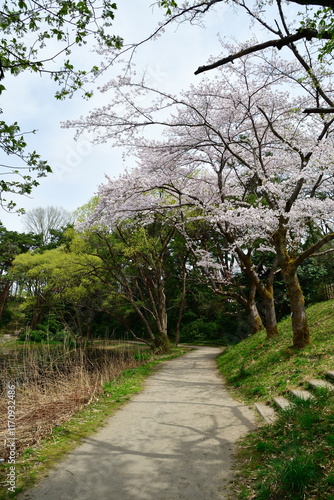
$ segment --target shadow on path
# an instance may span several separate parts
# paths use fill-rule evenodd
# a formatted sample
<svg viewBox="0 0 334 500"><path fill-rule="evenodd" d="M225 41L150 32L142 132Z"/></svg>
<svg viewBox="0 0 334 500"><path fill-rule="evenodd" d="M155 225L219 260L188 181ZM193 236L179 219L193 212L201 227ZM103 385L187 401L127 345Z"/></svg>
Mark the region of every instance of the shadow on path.
<svg viewBox="0 0 334 500"><path fill-rule="evenodd" d="M196 349L185 356L168 362L160 371L148 380L145 390L115 414L98 434L89 438L63 461L42 481L35 488L20 495L18 499L77 500L107 499L114 500L220 500L226 498L227 483L231 477L231 459L235 441L255 426L255 415L249 408L231 398L224 388L213 360L221 350L207 347Z"/></svg>

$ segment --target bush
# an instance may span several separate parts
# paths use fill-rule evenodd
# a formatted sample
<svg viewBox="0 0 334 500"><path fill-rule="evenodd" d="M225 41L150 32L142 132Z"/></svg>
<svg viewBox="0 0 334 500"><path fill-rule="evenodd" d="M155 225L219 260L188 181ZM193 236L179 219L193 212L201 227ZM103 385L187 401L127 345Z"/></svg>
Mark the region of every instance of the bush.
<svg viewBox="0 0 334 500"><path fill-rule="evenodd" d="M3 327L7 325L11 320L13 316L12 312L9 310L4 310L4 311L0 320L0 327Z"/></svg>
<svg viewBox="0 0 334 500"><path fill-rule="evenodd" d="M216 339L222 337L221 332L221 328L216 321L207 321L206 318L197 318L197 319L183 326L180 333L180 338L181 342L203 342L203 341Z"/></svg>
<svg viewBox="0 0 334 500"><path fill-rule="evenodd" d="M42 342L55 343L64 343L70 347L76 345L74 340L67 330L62 329L54 333L46 330L45 327L43 329L43 325L40 325L40 328L35 330L27 330L20 332L19 337L18 335L18 340L25 342L25 341L30 342L28 341L40 343Z"/></svg>
<svg viewBox="0 0 334 500"><path fill-rule="evenodd" d="M18 337L18 340L22 341L26 341L41 342L46 339L46 334L47 333L42 330L23 330L25 331L21 331Z"/></svg>

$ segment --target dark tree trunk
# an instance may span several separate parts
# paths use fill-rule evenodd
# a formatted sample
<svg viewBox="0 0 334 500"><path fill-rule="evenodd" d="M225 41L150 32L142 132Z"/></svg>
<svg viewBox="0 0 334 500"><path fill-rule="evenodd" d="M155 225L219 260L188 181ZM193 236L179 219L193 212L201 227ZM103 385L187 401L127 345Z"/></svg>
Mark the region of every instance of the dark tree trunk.
<svg viewBox="0 0 334 500"><path fill-rule="evenodd" d="M262 282L257 273L250 258L239 248L237 248L237 252L241 265L242 263L243 270L248 277L253 287L255 287L263 303L265 314L265 327L268 339L278 335L277 321L274 301L273 280L268 279L266 285Z"/></svg>
<svg viewBox="0 0 334 500"><path fill-rule="evenodd" d="M250 287L250 291L248 297L243 300L242 296L240 301L245 307L248 313L248 322L251 328L252 335L256 334L256 333L264 328L263 322L259 313L255 298L256 294L256 288L255 284L251 281Z"/></svg>
<svg viewBox="0 0 334 500"><path fill-rule="evenodd" d="M268 339L278 335L278 331L276 313L273 293L266 290L262 297L263 304L265 312L265 326L267 337Z"/></svg>
<svg viewBox="0 0 334 500"><path fill-rule="evenodd" d="M293 266L287 266L282 272L283 274L289 298L292 317L293 343L293 347L297 349L303 348L310 344L310 333L307 320L305 308L304 296L299 283L297 273Z"/></svg>
<svg viewBox="0 0 334 500"><path fill-rule="evenodd" d="M4 310L8 297L9 290L11 285L11 282L7 280L5 283L4 287L0 295L0 320L1 320Z"/></svg>
<svg viewBox="0 0 334 500"><path fill-rule="evenodd" d="M186 267L186 259L184 259L182 267L182 286L181 297L179 303L178 311L178 315L176 327L174 344L177 346L180 340L180 329L183 312L185 307L186 299L186 282L187 278Z"/></svg>
<svg viewBox="0 0 334 500"><path fill-rule="evenodd" d="M291 313L292 317L293 343L293 347L297 349L303 348L310 344L310 333L307 320L305 308L304 296L298 280L296 259L291 258L288 252L286 238L287 230L284 226L286 220L282 217L279 228L274 235L273 239L281 268L290 302Z"/></svg>

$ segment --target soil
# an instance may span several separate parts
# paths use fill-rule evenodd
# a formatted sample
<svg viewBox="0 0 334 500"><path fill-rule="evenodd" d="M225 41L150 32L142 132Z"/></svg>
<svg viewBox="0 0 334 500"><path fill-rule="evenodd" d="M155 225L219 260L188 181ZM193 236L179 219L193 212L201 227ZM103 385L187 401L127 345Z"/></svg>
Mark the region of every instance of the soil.
<svg viewBox="0 0 334 500"><path fill-rule="evenodd" d="M226 390L215 364L215 358L220 352L219 348L201 347L184 356L168 362L154 375L148 379L144 391L133 397L131 401L110 418L106 426L95 435L90 437L55 468L34 488L19 495L19 500L90 500L94 499L105 500L226 500L230 494L229 483L233 477L233 453L236 441L257 425L254 411L231 397Z"/></svg>

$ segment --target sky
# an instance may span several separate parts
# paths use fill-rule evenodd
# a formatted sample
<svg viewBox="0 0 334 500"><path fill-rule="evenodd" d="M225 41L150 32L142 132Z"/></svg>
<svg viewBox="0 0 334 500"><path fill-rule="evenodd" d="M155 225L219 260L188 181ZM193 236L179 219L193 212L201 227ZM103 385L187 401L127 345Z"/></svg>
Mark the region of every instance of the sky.
<svg viewBox="0 0 334 500"><path fill-rule="evenodd" d="M6 76L4 83L7 89L1 97L2 119L19 122L22 131L36 130L35 134L27 136L29 149L35 149L51 166L53 173L40 180L40 185L34 188L32 194L27 197L20 196L15 198L18 207L27 211L37 207L59 206L70 212L85 204L97 191L98 186L105 181L106 174L110 177L118 176L128 164L124 164L121 148L113 148L108 144L92 145L90 135L84 134L75 142L75 130L61 128L61 123L87 114L90 110L105 104L108 94L102 94L96 91L91 99L85 101L78 95L69 100L59 101L53 97L58 87L46 76L42 77L24 73L16 77ZM191 83L199 83L201 77L193 75L197 67L206 63L210 56L220 56L221 50L218 34L228 40L246 41L255 34L260 41L262 35L257 27L250 28L248 19L243 13L234 11L226 3L221 3L218 10L210 12L205 18L205 28L188 24L172 25L160 38L142 45L137 51L133 60L139 73L146 71L149 83L167 92L177 92L187 89ZM112 32L123 37L126 43L142 40L152 33L163 16L161 9L151 7L152 0L129 0L125 2L119 1ZM7 229L21 232L25 231L24 216L1 210L0 219ZM100 84L117 76L121 71L121 66L115 65L104 74ZM96 55L85 47L79 52L84 61L91 60L92 64L96 64Z"/></svg>

